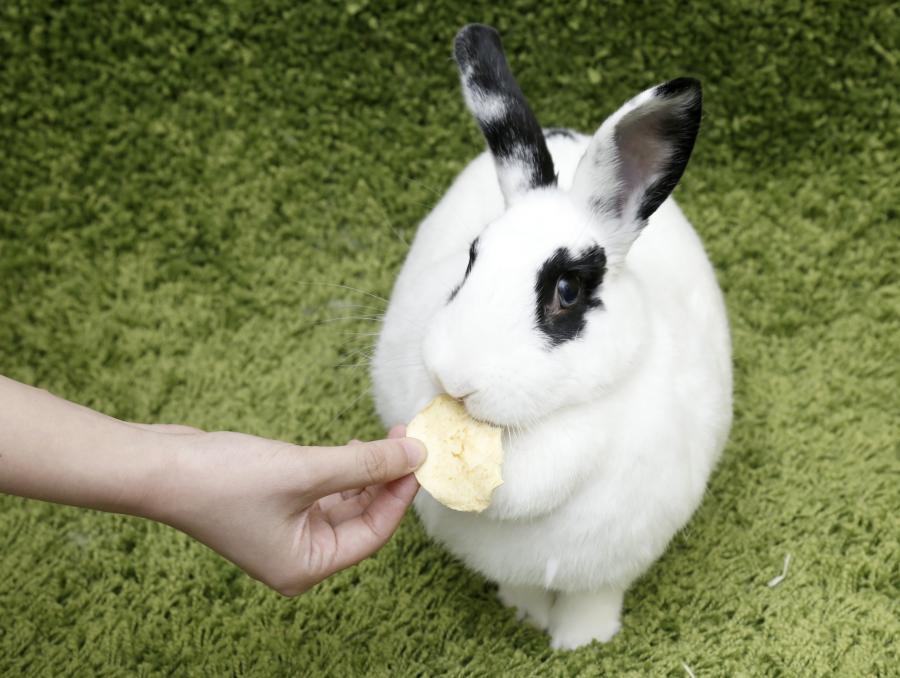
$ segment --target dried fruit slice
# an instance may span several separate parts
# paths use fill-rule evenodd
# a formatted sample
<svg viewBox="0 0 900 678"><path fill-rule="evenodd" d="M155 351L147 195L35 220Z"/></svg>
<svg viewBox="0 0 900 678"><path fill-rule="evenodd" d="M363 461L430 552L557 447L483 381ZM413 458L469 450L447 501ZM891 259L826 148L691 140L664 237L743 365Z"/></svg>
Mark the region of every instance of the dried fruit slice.
<svg viewBox="0 0 900 678"><path fill-rule="evenodd" d="M420 484L440 503L454 510L480 512L489 506L493 490L503 483L501 469L503 459L502 429L471 418L460 402L446 395L439 395L407 425L407 436L421 440L425 445L428 453L426 461L415 473Z"/></svg>

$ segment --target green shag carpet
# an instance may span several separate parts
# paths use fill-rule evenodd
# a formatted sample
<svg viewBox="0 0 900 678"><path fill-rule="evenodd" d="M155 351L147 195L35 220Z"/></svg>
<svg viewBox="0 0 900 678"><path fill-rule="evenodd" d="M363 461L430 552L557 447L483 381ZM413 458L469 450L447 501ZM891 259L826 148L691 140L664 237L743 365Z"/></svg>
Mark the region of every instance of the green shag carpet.
<svg viewBox="0 0 900 678"><path fill-rule="evenodd" d="M484 3L478 8L441 3L351 2L8 2L0 8L0 372L121 418L242 431L300 442L331 444L383 435L368 392L366 361L377 319L419 221L484 142L462 102L450 45L457 28L476 20L500 29L511 64L542 123L591 131L632 94L673 76L694 75L705 83L702 136L676 196L706 243L727 299L734 340L735 420L731 439L700 510L667 552L626 596L623 631L611 643L560 653L495 600L495 588L428 541L412 512L380 554L296 599L283 599L181 533L147 521L0 497L0 676L548 675L715 676L897 675L900 670L900 362L899 12L892 2L580 2L565 10L549 2ZM782 584L768 588L788 553L793 561Z"/></svg>

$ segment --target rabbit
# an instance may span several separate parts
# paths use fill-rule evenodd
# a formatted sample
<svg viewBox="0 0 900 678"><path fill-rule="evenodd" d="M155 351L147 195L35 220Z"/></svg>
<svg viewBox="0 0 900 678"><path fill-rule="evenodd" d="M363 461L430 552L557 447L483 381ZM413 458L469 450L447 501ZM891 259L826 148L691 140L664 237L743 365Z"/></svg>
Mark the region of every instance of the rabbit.
<svg viewBox="0 0 900 678"><path fill-rule="evenodd" d="M554 648L573 649L595 640L607 643L619 630L624 591L659 557L698 506L729 433L732 413L731 345L724 299L699 237L670 195L685 169L697 136L701 117L701 85L691 77L674 79L641 92L612 114L591 137L565 129L542 130L512 75L495 29L476 24L463 27L453 42L465 101L486 138L488 149L469 163L420 226L396 281L377 341L371 369L375 407L385 425L407 421L440 392L461 400L471 417L503 427L503 481L482 513L457 512L440 505L422 489L414 502L425 531L477 572L497 583L499 600L549 635Z"/></svg>

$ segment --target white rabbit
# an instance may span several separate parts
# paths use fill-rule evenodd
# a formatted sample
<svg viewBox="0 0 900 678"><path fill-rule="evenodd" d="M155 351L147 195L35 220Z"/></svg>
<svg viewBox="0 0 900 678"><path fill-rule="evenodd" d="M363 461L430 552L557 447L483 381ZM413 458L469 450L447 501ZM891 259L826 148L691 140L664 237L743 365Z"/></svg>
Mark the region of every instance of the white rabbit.
<svg viewBox="0 0 900 678"><path fill-rule="evenodd" d="M684 171L701 122L701 89L698 81L681 77L640 93L607 119L591 138L564 130L542 131L505 62L498 34L487 26L471 25L460 30L454 46L465 99L485 135L490 150L471 162L420 226L393 291L371 368L377 409L385 425L408 421L441 391L462 400L471 416L504 427L504 484L495 491L491 506L481 514L452 511L421 490L415 504L427 532L471 567L499 584L499 599L551 634L553 647L574 648L594 640L607 641L618 631L624 590L653 563L697 508L730 429L732 385L729 332L723 298L698 236L669 195Z"/></svg>

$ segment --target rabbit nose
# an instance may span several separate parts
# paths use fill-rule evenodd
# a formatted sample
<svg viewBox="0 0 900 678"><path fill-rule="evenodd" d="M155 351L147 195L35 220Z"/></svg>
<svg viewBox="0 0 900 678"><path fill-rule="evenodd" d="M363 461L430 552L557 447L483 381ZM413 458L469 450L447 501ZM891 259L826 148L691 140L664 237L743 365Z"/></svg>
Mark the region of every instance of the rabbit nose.
<svg viewBox="0 0 900 678"><path fill-rule="evenodd" d="M475 393L475 389L465 386L445 388L446 393L455 399L462 401L469 396Z"/></svg>
<svg viewBox="0 0 900 678"><path fill-rule="evenodd" d="M429 376L433 384L442 391L454 398L460 399L465 397L477 390L471 380L464 373L471 372L454 349L454 345L446 330L440 325L436 325L426 337L423 346L423 361Z"/></svg>
<svg viewBox="0 0 900 678"><path fill-rule="evenodd" d="M461 400L475 392L475 390L465 379L454 378L432 371L431 376L433 381L438 387L453 398Z"/></svg>
<svg viewBox="0 0 900 678"><path fill-rule="evenodd" d="M448 395L455 399L465 403L465 399L471 395L476 392L473 390L468 390L464 391L456 390L447 390L445 389Z"/></svg>
<svg viewBox="0 0 900 678"><path fill-rule="evenodd" d="M428 361L426 367L431 380L437 388L454 398L459 399L465 398L476 390L468 380L454 372L450 365L438 364Z"/></svg>

